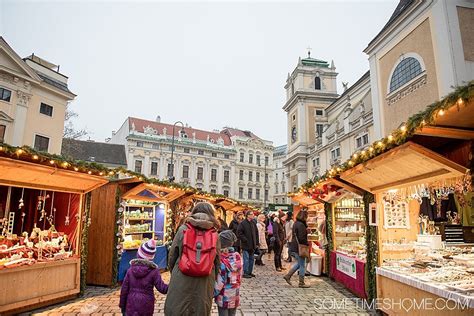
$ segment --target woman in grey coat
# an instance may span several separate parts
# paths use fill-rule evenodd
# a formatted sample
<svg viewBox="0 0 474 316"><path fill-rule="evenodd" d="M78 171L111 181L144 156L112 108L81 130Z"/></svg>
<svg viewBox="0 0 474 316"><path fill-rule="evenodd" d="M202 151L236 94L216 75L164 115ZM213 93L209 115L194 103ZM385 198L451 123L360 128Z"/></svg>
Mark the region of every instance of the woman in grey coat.
<svg viewBox="0 0 474 316"><path fill-rule="evenodd" d="M168 267L171 272L171 278L169 284L168 293L165 302L165 315L173 316L196 315L211 315L212 302L214 291L214 286L220 263L220 243L218 238L216 247L217 251L214 261L214 267L209 276L199 277L193 277L183 274L179 268L179 261L181 257L183 244L183 231L188 229L186 225L182 225L178 230L171 246L169 253ZM199 229L207 230L213 228L218 229L219 224L214 215L214 209L212 205L208 203L198 203L193 209L192 213L186 220L186 222Z"/></svg>

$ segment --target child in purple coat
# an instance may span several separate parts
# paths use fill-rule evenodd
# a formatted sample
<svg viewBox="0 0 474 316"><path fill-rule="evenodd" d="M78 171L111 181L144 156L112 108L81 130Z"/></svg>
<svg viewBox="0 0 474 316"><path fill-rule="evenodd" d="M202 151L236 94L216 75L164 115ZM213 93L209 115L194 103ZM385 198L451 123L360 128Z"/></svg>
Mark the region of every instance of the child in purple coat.
<svg viewBox="0 0 474 316"><path fill-rule="evenodd" d="M168 285L163 282L160 272L157 266L152 262L156 251L156 243L154 239L142 244L138 250L137 257L130 262L131 266L128 270L122 285L119 305L123 313L129 316L152 316L154 312L154 305L155 301L154 294L154 287L162 294L166 294L168 290Z"/></svg>

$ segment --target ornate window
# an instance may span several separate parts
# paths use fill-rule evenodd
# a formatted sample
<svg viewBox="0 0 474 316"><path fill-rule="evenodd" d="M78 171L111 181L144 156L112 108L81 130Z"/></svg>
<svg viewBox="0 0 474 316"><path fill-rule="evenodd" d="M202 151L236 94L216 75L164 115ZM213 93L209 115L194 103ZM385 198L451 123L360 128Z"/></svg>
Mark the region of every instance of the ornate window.
<svg viewBox="0 0 474 316"><path fill-rule="evenodd" d="M319 76L315 77L315 90L321 90L321 80Z"/></svg>
<svg viewBox="0 0 474 316"><path fill-rule="evenodd" d="M390 87L389 92L393 92L423 72L422 66L418 60L414 57L407 57L402 59L399 63L394 70L390 80Z"/></svg>

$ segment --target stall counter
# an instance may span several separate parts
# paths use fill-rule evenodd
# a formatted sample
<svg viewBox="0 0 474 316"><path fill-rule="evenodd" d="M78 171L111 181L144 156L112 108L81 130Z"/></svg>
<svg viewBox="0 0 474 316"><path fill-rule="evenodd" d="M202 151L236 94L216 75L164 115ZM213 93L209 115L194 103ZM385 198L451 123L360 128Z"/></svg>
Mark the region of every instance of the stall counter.
<svg viewBox="0 0 474 316"><path fill-rule="evenodd" d="M367 297L365 285L365 261L362 261L352 256L347 255L336 251L331 252L330 269L330 276L336 281L344 285L348 289L355 294L361 298L365 298Z"/></svg>
<svg viewBox="0 0 474 316"><path fill-rule="evenodd" d="M129 250L125 250L123 251L119 265L118 278L118 282L122 282L125 277L126 273L130 266L130 261L136 258L138 249L131 249ZM157 265L159 269L167 269L167 264L168 252L166 246L157 246L155 256L153 262Z"/></svg>
<svg viewBox="0 0 474 316"><path fill-rule="evenodd" d="M424 299L430 299L433 306L438 298L443 298L451 301L447 305L447 309L454 308L454 302L458 302L464 309L443 310L434 308L432 309L415 310L391 309L382 309L383 312L389 315L428 315L432 316L451 315L474 315L474 296L469 296L445 289L440 285L432 284L419 280L407 275L402 275L384 268L376 267L377 281L377 295L379 299L389 299L395 302L406 299L416 299L418 304ZM410 301L407 305L412 306Z"/></svg>

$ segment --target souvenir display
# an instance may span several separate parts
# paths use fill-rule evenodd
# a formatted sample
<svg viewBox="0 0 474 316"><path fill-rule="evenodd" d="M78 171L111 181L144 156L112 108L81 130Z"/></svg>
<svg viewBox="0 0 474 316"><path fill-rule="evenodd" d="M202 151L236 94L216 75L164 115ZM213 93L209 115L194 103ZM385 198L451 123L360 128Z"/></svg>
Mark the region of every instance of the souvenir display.
<svg viewBox="0 0 474 316"><path fill-rule="evenodd" d="M401 194L389 192L383 195L384 222L384 228L403 228L408 229L410 228L408 204L406 200L402 198Z"/></svg>
<svg viewBox="0 0 474 316"><path fill-rule="evenodd" d="M8 268L12 268L24 265L30 265L40 262L46 262L66 259L74 256L73 243L69 240L68 233L62 231L58 231L57 226L63 227L66 223L56 223L57 206L63 205L57 200L62 198L62 193L52 191L49 193L45 190L37 191L8 187L7 194L3 198L5 205L5 218L4 225L0 239L0 269ZM71 193L69 198L68 215L71 211ZM17 199L18 204L13 203L13 199ZM74 237L75 231L69 233Z"/></svg>
<svg viewBox="0 0 474 316"><path fill-rule="evenodd" d="M428 251L423 258L413 258L401 260L385 260L381 267L395 273L410 277L419 282L444 289L457 292L474 297L474 249L470 248L461 248L452 247L433 251Z"/></svg>
<svg viewBox="0 0 474 316"><path fill-rule="evenodd" d="M364 211L364 205L362 199L355 196L344 198L335 203L334 212L335 249L337 251L345 254L354 256L361 260L365 260L366 254L366 250L365 239L366 227Z"/></svg>

